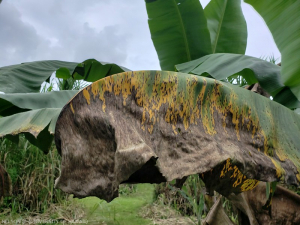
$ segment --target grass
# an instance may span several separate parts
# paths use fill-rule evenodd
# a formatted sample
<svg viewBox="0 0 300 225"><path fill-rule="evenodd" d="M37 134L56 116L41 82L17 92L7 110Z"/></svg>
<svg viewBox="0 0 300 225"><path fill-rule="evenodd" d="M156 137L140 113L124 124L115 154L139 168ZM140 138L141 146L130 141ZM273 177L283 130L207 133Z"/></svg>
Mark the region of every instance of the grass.
<svg viewBox="0 0 300 225"><path fill-rule="evenodd" d="M90 224L153 224L153 221L163 220L165 222L171 217L178 217L182 216L169 207L159 203L153 203L155 195L155 189L156 185L145 184L131 185L121 185L119 191L120 197L109 203L95 197L91 197L79 200L74 199L61 191L54 188L54 180L58 176L60 169L60 158L54 145L48 154L45 154L37 148L30 144L21 134L19 143L14 143L5 139L0 140L0 162L5 168L11 176L13 187L13 195L9 197L4 198L3 204L0 204L0 220L8 224L58 224L86 222Z"/></svg>
<svg viewBox="0 0 300 225"><path fill-rule="evenodd" d="M152 220L152 224L161 225L181 225L183 224L188 225L192 225L197 224L197 218L194 216L183 216L180 211L177 210L170 206L164 204L164 200L160 197L152 204L149 204L143 207L139 214L143 217Z"/></svg>
<svg viewBox="0 0 300 225"><path fill-rule="evenodd" d="M0 213L4 211L8 208L11 210L10 213L16 213L29 212L40 213L45 212L52 203L60 203L66 199L68 195L59 190L54 189L54 182L59 173L60 167L60 157L54 147L50 149L49 153L45 154L40 150L25 140L24 136L20 136L19 143L14 143L8 140L3 139L0 144L0 162L5 168L11 177L13 189L13 196L4 198L3 205L0 205Z"/></svg>
<svg viewBox="0 0 300 225"><path fill-rule="evenodd" d="M74 221L81 221L85 214L83 207L75 199L69 198L71 199L66 200L61 203L54 203L49 206L45 212L41 213L29 211L27 212L14 213L4 214L0 214L0 223L7 224L39 224L43 225L54 224L61 224L74 223Z"/></svg>
<svg viewBox="0 0 300 225"><path fill-rule="evenodd" d="M181 191L170 187L169 184L152 185L148 184L128 185L121 185L119 191L120 197L109 203L95 197L91 197L79 200L71 197L61 191L54 188L54 180L59 175L60 167L60 158L54 145L48 154L45 154L37 148L32 145L21 135L18 145L2 138L0 142L0 162L5 168L11 176L13 187L13 196L4 198L3 204L0 204L0 222L2 220L8 224L25 224L36 223L40 220L39 224L58 224L86 222L90 224L118 224L122 225L131 224L173 224L195 224L200 222L205 213L203 210L203 199L201 200L204 185L200 181L198 176L189 176ZM228 205L229 212L233 211ZM236 219L232 213L233 219Z"/></svg>
<svg viewBox="0 0 300 225"><path fill-rule="evenodd" d="M198 216L200 219L204 213L204 207L203 194L205 190L204 184L198 175L192 175L187 178L180 191L180 189L173 187L175 181L160 184L156 186L155 193L158 199L159 197L164 204L172 207L183 215L192 216Z"/></svg>
<svg viewBox="0 0 300 225"><path fill-rule="evenodd" d="M154 185L148 184L137 184L135 186L136 190L130 194L123 195L113 200L112 202L108 203L95 197L88 197L77 201L85 206L86 210L86 215L83 219L87 219L88 224L123 225L131 224L132 225L145 225L152 224L151 220L142 217L139 213L142 207L153 203L154 199Z"/></svg>
<svg viewBox="0 0 300 225"><path fill-rule="evenodd" d="M45 223L41 222L38 224L48 224L45 221L57 221L68 221L84 217L84 212L78 203L69 198L67 194L59 190L54 188L54 182L60 171L60 156L53 145L48 154L44 154L41 150L32 145L21 135L18 143L14 143L6 139L0 140L0 162L4 167L11 177L13 189L12 196L5 197L0 205L0 223L13 224L35 224L39 221L44 221Z"/></svg>
<svg viewBox="0 0 300 225"><path fill-rule="evenodd" d="M203 215L203 201L201 201L201 194L203 190L203 185L199 180L199 176L190 176L184 185L182 190L176 190L172 188L167 184L154 185L148 184L126 185L121 185L119 191L120 196L109 203L94 197L90 197L83 199L74 199L61 191L54 188L54 180L58 176L60 169L60 158L54 145L47 155L32 145L21 135L18 145L7 140L0 141L0 162L5 168L11 176L13 187L13 196L5 198L2 205L0 203L0 220L7 224L58 224L81 223L111 225L124 225L128 224L137 225L158 224L162 225L191 224L196 224L200 222ZM228 211L232 211L228 205Z"/></svg>
<svg viewBox="0 0 300 225"><path fill-rule="evenodd" d="M4 221L7 224L28 224L32 223L47 224L83 223L112 225L115 224L119 225L134 224L144 225L151 224L194 224L199 223L204 215L202 194L204 185L200 181L198 176L189 176L181 191L170 187L169 184L152 185L150 184L126 185L121 185L119 191L120 197L108 203L95 197L90 197L80 200L74 199L61 191L54 188L54 182L60 171L60 157L54 145L48 154L45 154L37 148L32 145L21 135L17 144L5 139L0 140L0 162L5 168L11 176L13 187L13 196L4 198L3 204L0 204L0 221Z"/></svg>

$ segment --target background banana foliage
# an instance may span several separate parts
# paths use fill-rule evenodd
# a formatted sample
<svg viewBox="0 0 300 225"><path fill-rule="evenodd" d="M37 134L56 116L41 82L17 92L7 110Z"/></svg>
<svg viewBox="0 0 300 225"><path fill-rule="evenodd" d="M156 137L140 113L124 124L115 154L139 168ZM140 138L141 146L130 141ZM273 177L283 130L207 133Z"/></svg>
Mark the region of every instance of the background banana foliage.
<svg viewBox="0 0 300 225"><path fill-rule="evenodd" d="M211 0L209 4L203 9L199 1L195 0L192 7L191 1L176 1L150 0L146 2L149 21L149 26L153 42L157 52L163 70L175 70L182 72L205 76L210 76L216 79L224 81L228 77L235 75L239 75L245 78L249 86L250 85L257 82L272 96L274 100L292 109L299 108L300 91L299 70L300 41L299 36L299 32L300 14L298 13L300 2L295 0L287 1L281 0L275 4L270 0L261 1L247 0L246 2L252 5L261 15L265 20L272 33L276 43L282 55L282 60L281 67L274 65L262 60L244 55L247 41L247 32L245 20L241 8L241 0L222 1L220 0ZM202 31L201 38L197 37L199 29ZM177 29L167 29L176 25ZM173 24L168 26L163 27L162 24ZM191 54L194 49L198 54ZM197 23L187 23L190 21L197 21ZM183 13L190 10L194 13ZM170 55L166 61L165 59L169 53ZM173 17L167 16L172 13ZM207 35L208 28L210 35ZM198 39L195 43L194 38ZM190 35L191 32L196 35ZM189 10L185 9L190 6ZM272 5L271 9L268 5ZM169 12L165 14L161 12Z"/></svg>
<svg viewBox="0 0 300 225"><path fill-rule="evenodd" d="M73 85L68 85L69 80L82 80L92 82L112 74L129 70L115 64L103 63L93 59L89 59L81 63L67 62L51 60L52 61L42 61L19 64L0 68L0 91L6 94L0 94L0 137L6 137L17 142L19 133L24 133L26 138L32 143L44 151L47 152L52 143L56 120L62 108L79 90L63 90L65 89L73 89ZM52 74L61 79L61 90L53 91L45 93L40 93L41 88L47 85Z"/></svg>

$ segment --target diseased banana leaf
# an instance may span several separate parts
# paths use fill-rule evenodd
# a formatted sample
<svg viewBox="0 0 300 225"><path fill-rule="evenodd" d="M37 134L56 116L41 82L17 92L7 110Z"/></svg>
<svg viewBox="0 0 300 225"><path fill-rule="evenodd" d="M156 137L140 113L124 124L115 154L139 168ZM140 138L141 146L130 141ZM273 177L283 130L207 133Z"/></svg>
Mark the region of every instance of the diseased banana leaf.
<svg viewBox="0 0 300 225"><path fill-rule="evenodd" d="M241 0L211 0L204 10L205 16L207 19L207 23L210 34L212 46L212 53L230 53L245 54L247 42L247 27L245 19L242 11L241 4Z"/></svg>
<svg viewBox="0 0 300 225"><path fill-rule="evenodd" d="M250 224L256 225L267 224L300 224L300 219L298 215L300 208L300 197L297 193L282 186L277 186L273 197L271 207L267 210L263 207L268 200L266 193L267 186L265 182L260 182L256 188L250 191L237 195L232 194L228 198L235 207L246 214L248 216L243 216L239 222L239 224Z"/></svg>
<svg viewBox="0 0 300 225"><path fill-rule="evenodd" d="M256 11L262 16L271 32L274 38L274 40L281 54L282 63L281 61L282 77L283 83L290 88L295 95L300 100L300 54L300 12L300 0L279 0L275 1L271 0L245 0L245 2L253 6Z"/></svg>
<svg viewBox="0 0 300 225"><path fill-rule="evenodd" d="M208 186L226 196L232 192L237 193L253 189L260 180L269 182L278 181L288 184L299 184L300 156L299 140L300 130L300 116L287 108L267 98L233 85L208 78L181 73L157 71L141 71L137 72L127 72L110 76L95 82L78 93L63 109L57 121L55 133L56 146L62 156L62 172L56 183L57 187L78 197L97 196L109 201L117 196L118 185L122 183L141 182L156 183L178 179L191 174L200 174Z"/></svg>
<svg viewBox="0 0 300 225"><path fill-rule="evenodd" d="M207 21L204 15L204 12L199 0L191 0L187 1L183 0L145 0L149 20L148 22L152 40L158 55L158 56L162 70L168 70L173 71L176 64L187 62L212 53L210 37L209 31L207 27Z"/></svg>

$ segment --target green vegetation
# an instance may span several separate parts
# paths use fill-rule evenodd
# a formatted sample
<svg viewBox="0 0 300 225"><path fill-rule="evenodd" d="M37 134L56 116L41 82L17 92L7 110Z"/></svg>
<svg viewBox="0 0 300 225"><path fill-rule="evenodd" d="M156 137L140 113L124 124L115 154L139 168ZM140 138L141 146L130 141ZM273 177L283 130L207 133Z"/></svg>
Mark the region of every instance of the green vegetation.
<svg viewBox="0 0 300 225"><path fill-rule="evenodd" d="M143 225L150 224L151 221L149 219L145 219L139 214L142 207L153 202L154 198L154 186L149 184L139 184L134 186L135 190L132 192L124 191L124 188L128 190L128 186L121 187L121 191L122 195L118 198L109 203L106 202L95 197L88 197L78 201L86 206L87 212L85 219L86 219L91 223L97 223L111 225L115 224L124 225L128 224L128 220L133 225Z"/></svg>
<svg viewBox="0 0 300 225"><path fill-rule="evenodd" d="M92 82L110 75L128 70L115 64L101 63L91 58L81 63L50 60L8 66L0 68L0 91L6 93L0 96L0 139L0 163L11 176L13 195L4 197L0 210L1 217L17 217L28 211L28 215L35 213L47 214L49 218L68 220L82 218L85 214L77 210L82 202L88 209L87 218L93 220L101 220L105 224L124 224L128 221L138 224L146 224L150 221L139 216L138 209L153 201L152 194L153 186L137 185L137 189L127 186L121 190L122 196L109 204L92 198L79 201L69 200L67 195L54 188L54 182L60 171L60 157L53 144L56 120L62 108L83 86L81 81ZM149 21L150 32L163 70L177 71L212 78L241 86L258 84L277 102L292 110L300 109L300 63L300 13L300 1L244 0L253 6L266 22L282 55L281 67L263 60L244 55L247 42L247 28L240 4L240 0L225 1L221 0L212 0L204 10L198 0L185 1L157 0L145 0ZM199 224L202 216L207 214L204 208L203 184L192 175L181 190L161 185L156 187L157 201L173 207L183 215L196 216ZM236 216L227 200L224 200L223 204L233 222L237 223ZM57 84L50 83L50 77L56 71ZM300 159L293 157L293 161L298 162ZM54 91L54 86L58 87L59 91ZM78 204L78 208L69 207ZM283 126L276 129L287 129ZM54 207L61 205L60 209ZM69 216L67 211L72 211Z"/></svg>
<svg viewBox="0 0 300 225"><path fill-rule="evenodd" d="M1 163L6 169L11 176L13 191L13 195L4 199L4 207L8 207L12 209L11 213L19 213L24 211L45 212L52 203L62 203L67 197L67 195L61 191L54 188L54 182L60 171L60 157L54 146L50 150L48 154L45 154L36 147L32 145L21 135L19 143L14 143L6 139L1 141L0 150L0 155Z"/></svg>
<svg viewBox="0 0 300 225"><path fill-rule="evenodd" d="M6 169L10 175L12 182L12 195L4 198L0 205L0 220L10 224L14 224L21 221L26 224L38 221L48 221L52 220L59 221L65 221L83 218L84 212L80 204L72 200L69 195L57 189L54 189L54 182L60 171L60 156L53 144L47 155L39 149L28 142L22 134L18 143L14 143L6 139L0 140L0 162Z"/></svg>
<svg viewBox="0 0 300 225"><path fill-rule="evenodd" d="M205 191L205 186L203 182L198 175L191 175L186 180L181 188L177 188L173 186L175 182L174 181L170 183L162 184L156 186L156 191L157 199L161 199L164 205L168 205L173 207L176 210L181 213L182 216L195 216L199 225L202 218L206 216L207 212L204 211L205 205L204 199Z"/></svg>
<svg viewBox="0 0 300 225"><path fill-rule="evenodd" d="M160 184L156 186L155 192L157 197L156 198L163 202L163 204L171 206L176 210L180 212L182 215L197 216L201 215L205 215L204 207L204 203L202 199L205 193L205 186L203 182L198 175L192 175L187 178L182 187L183 188L178 188L174 187L175 181ZM200 212L199 208L202 208L201 212Z"/></svg>

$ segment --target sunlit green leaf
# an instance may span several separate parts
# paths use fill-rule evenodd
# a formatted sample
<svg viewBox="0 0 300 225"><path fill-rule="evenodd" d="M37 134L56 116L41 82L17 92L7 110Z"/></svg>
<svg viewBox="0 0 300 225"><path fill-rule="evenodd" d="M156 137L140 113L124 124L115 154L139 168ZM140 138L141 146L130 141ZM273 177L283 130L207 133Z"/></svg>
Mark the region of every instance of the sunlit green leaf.
<svg viewBox="0 0 300 225"><path fill-rule="evenodd" d="M122 72L129 71L127 68L119 66L115 64L109 63L100 62L94 59L88 59L78 65L75 69L73 75L72 75L74 79L78 80L82 79L89 82L93 82L100 79L110 75Z"/></svg>
<svg viewBox="0 0 300 225"><path fill-rule="evenodd" d="M65 79L65 80L71 77L70 70L68 68L62 67L60 68L56 71L56 77L59 78Z"/></svg>

